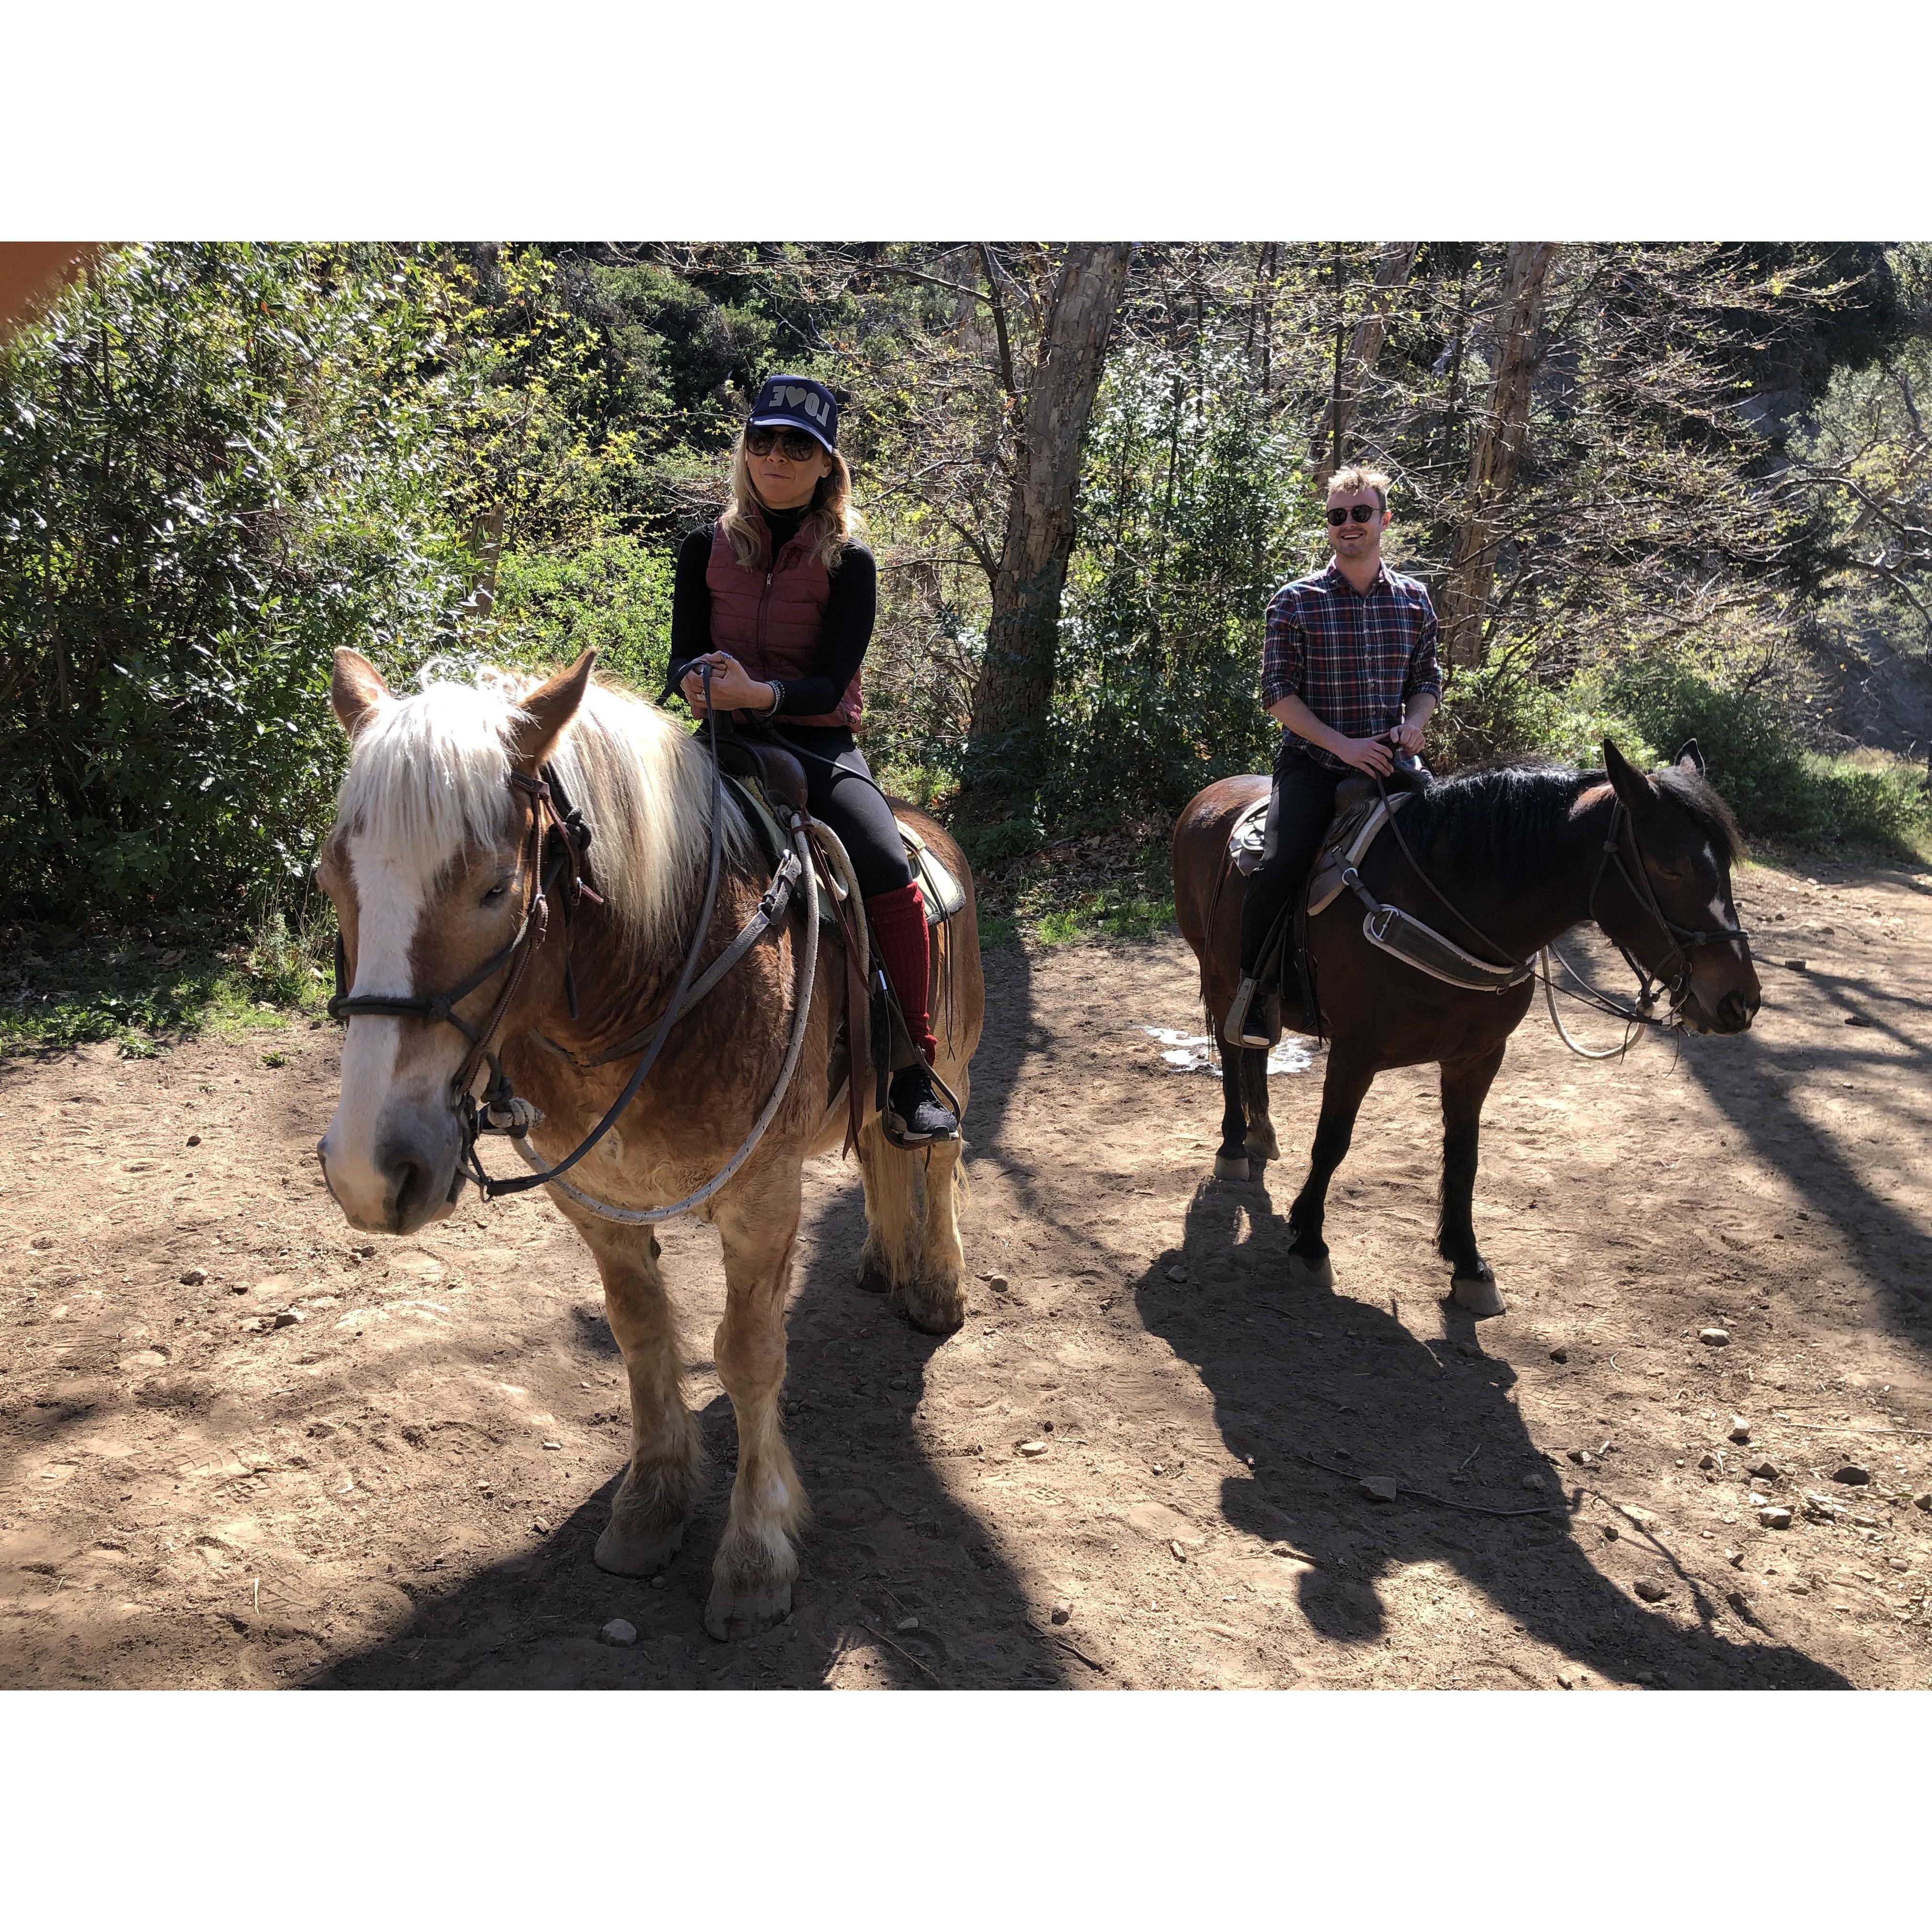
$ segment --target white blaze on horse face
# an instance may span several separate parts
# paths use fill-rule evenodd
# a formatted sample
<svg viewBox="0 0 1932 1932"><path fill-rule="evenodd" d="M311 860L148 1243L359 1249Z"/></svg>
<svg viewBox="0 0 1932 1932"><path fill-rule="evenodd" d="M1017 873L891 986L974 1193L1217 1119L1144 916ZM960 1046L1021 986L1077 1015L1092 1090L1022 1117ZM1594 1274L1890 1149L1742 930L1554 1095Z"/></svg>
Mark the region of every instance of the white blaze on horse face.
<svg viewBox="0 0 1932 1932"><path fill-rule="evenodd" d="M437 1037L422 1041L399 1073L403 1029L416 1023L376 1015L352 1017L344 1037L339 1103L321 1148L330 1190L352 1222L373 1228L386 1226L394 1154L399 1147L431 1155L452 1143L447 1090L464 1043L454 1028L436 1028ZM351 994L415 997L411 951L444 855L431 862L380 844L366 835L353 835L347 840L344 858L354 884L358 914L356 968Z"/></svg>

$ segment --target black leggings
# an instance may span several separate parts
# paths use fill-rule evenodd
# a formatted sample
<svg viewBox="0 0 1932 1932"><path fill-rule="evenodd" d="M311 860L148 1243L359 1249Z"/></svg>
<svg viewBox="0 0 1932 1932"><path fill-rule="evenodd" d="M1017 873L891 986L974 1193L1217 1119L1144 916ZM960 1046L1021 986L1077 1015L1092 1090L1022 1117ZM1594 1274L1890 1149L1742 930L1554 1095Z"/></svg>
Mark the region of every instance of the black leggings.
<svg viewBox="0 0 1932 1932"><path fill-rule="evenodd" d="M1330 770L1283 744L1274 764L1262 863L1248 879L1241 917L1240 965L1244 975L1253 976L1270 928L1285 905L1305 884L1323 836L1334 815L1335 789L1351 773L1346 770Z"/></svg>
<svg viewBox="0 0 1932 1932"><path fill-rule="evenodd" d="M800 730L790 733L773 731L772 736L794 749L812 754L800 758L807 779L808 809L838 835L850 856L862 896L868 898L902 890L911 883L912 874L896 821L883 795L872 782L865 757L844 732L826 731L821 736Z"/></svg>

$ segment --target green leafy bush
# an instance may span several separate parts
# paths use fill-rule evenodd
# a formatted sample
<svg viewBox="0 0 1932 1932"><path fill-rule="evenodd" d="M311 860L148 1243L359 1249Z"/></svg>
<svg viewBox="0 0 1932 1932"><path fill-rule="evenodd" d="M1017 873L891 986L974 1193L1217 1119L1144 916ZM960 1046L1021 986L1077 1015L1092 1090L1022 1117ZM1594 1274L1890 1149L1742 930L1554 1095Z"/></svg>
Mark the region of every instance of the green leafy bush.
<svg viewBox="0 0 1932 1932"><path fill-rule="evenodd" d="M1630 668L1611 686L1612 700L1634 718L1654 742L1673 750L1683 740L1696 737L1714 781L1748 830L1808 845L1846 842L1909 852L1932 821L1926 792L1915 774L1807 752L1787 716L1775 700L1758 690L1724 687L1694 668L1664 662Z"/></svg>
<svg viewBox="0 0 1932 1932"><path fill-rule="evenodd" d="M1625 756L1640 765L1657 763L1658 756L1642 729L1606 700L1599 687L1585 680L1563 689L1540 683L1520 664L1493 658L1480 669L1456 670L1447 683L1444 701L1428 726L1427 763L1440 776L1488 763L1526 758L1546 758L1585 770L1601 766L1603 740L1612 736Z"/></svg>
<svg viewBox="0 0 1932 1932"><path fill-rule="evenodd" d="M506 554L500 568L494 613L507 641L504 656L516 661L556 666L568 664L586 646L599 650L599 674L618 678L640 694L656 697L668 670L674 556L628 536L610 536L566 555Z"/></svg>
<svg viewBox="0 0 1932 1932"><path fill-rule="evenodd" d="M438 288L394 250L193 245L121 250L0 355L0 896L46 913L226 906L282 890L309 864L343 756L325 698L332 648L352 643L395 671L432 647L464 592L463 556L438 521L439 423L451 383Z"/></svg>

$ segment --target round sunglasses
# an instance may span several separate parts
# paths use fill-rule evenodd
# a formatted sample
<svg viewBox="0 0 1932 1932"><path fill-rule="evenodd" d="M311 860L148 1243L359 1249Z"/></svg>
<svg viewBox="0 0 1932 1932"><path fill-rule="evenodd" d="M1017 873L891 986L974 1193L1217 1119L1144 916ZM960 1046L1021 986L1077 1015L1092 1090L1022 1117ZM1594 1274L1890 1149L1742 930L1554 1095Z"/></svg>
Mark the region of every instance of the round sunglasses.
<svg viewBox="0 0 1932 1932"><path fill-rule="evenodd" d="M1364 503L1358 503L1346 508L1331 507L1327 511L1327 520L1330 526L1338 527L1350 521L1366 525L1381 513L1378 506Z"/></svg>
<svg viewBox="0 0 1932 1932"><path fill-rule="evenodd" d="M751 455L766 457L776 446L787 459L794 462L806 462L824 446L806 432L794 430L780 431L768 427L750 427L746 434L746 446Z"/></svg>

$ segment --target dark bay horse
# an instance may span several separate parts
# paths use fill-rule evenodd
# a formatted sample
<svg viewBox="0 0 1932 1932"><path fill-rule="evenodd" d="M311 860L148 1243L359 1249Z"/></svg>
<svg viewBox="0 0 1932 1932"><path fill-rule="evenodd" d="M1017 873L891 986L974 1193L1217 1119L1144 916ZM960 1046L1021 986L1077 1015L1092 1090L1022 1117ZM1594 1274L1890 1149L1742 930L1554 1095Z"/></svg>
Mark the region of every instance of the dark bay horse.
<svg viewBox="0 0 1932 1932"><path fill-rule="evenodd" d="M1543 769L1489 770L1432 784L1403 807L1395 823L1440 899L1423 883L1387 830L1369 850L1360 876L1378 900L1400 907L1479 957L1526 962L1570 928L1592 920L1669 992L1670 1023L1701 1033L1734 1034L1748 1028L1760 1004L1760 987L1732 903L1730 870L1743 848L1730 812L1707 778L1694 741L1654 774L1636 770L1606 740L1604 772ZM1377 1073L1394 1067L1439 1063L1444 1139L1438 1250L1451 1266L1454 1299L1479 1316L1502 1311L1495 1276L1476 1244L1472 1215L1481 1110L1511 1034L1532 1002L1533 980L1502 992L1469 992L1432 977L1370 943L1360 901L1346 890L1307 926L1329 1055L1308 1177L1289 1212L1291 1281L1328 1287L1333 1275L1323 1232L1326 1189L1348 1149L1358 1109ZM1240 776L1210 785L1192 800L1178 821L1172 851L1178 922L1199 960L1210 1031L1218 1042L1236 984L1243 880L1232 872L1226 848L1234 819L1268 788L1264 778ZM1245 1179L1250 1161L1277 1158L1263 1051L1222 1046L1225 1112L1216 1175Z"/></svg>
<svg viewBox="0 0 1932 1932"><path fill-rule="evenodd" d="M758 915L771 874L739 806L715 793L704 749L656 707L590 682L592 654L542 686L494 673L394 698L366 659L338 651L332 699L353 747L338 814L318 870L341 922L346 1029L339 1105L319 1150L328 1186L353 1226L402 1235L448 1215L468 1172L465 1102L483 1082L491 1048L515 1094L538 1112L525 1158L551 1168L584 1142L641 1063L624 1042L672 1008L682 962L716 961ZM700 1432L689 1406L653 1218L690 1200L721 1232L728 1292L714 1360L737 1418L738 1466L704 1623L720 1639L764 1629L788 1611L806 1498L783 1435L778 1401L786 1370L785 1312L806 1158L841 1147L850 1068L840 1022L842 956L834 942L815 946L799 899L664 1036L662 1056L606 1136L545 1192L592 1250L627 1372L632 1413L632 1457L595 1553L599 1567L626 1576L655 1574L679 1549L700 1477ZM958 1328L964 1313L954 1180L962 1142L934 1143L919 1163L886 1141L874 1109L858 1136L868 1228L859 1276L933 1333ZM984 999L969 869L944 828L909 806L898 808L967 889L964 910L934 934L932 1010L942 1076L964 1102ZM543 815L564 794L590 824L586 893L567 922L547 912L568 834ZM720 884L706 901L713 850Z"/></svg>

